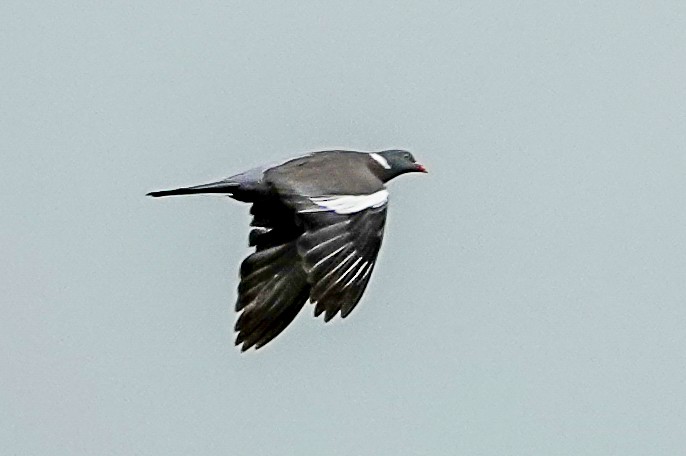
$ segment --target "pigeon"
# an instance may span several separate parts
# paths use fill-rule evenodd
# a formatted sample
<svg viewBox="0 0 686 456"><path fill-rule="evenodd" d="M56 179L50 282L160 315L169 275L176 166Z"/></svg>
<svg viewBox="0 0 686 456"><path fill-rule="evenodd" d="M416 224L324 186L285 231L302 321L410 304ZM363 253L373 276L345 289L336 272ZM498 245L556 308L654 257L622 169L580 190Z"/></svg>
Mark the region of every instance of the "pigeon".
<svg viewBox="0 0 686 456"><path fill-rule="evenodd" d="M358 303L370 279L382 241L387 211L388 192L384 184L395 177L410 172L427 172L423 165L417 163L410 152L403 150L386 150L372 153L343 150L331 150L310 153L279 164L258 167L214 183L147 193L153 197L195 194L220 194L251 204L252 228L249 234L249 245L255 250L241 262L236 311L240 313L235 324L237 346L242 344L241 351L263 347L281 333L294 319L308 300L315 306L314 316L323 315L326 323L339 313L345 319Z"/></svg>

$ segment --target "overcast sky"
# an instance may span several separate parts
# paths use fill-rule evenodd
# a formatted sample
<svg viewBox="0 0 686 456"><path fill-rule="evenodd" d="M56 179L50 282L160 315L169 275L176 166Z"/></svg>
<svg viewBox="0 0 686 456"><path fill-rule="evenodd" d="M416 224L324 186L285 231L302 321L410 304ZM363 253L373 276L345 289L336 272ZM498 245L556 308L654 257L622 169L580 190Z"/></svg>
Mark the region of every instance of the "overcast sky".
<svg viewBox="0 0 686 456"><path fill-rule="evenodd" d="M686 453L686 6L683 1L534 2L376 1L321 2L201 1L45 2L4 0L0 5L0 150L0 446L7 455L561 455L676 455ZM390 213L380 259L364 298L349 318L324 324L308 305L295 322L264 350L242 354L232 346L238 264L247 253L248 207L220 197L145 198L146 191L209 181L304 152L334 147L364 150L409 148L431 174L402 176L391 183Z"/></svg>

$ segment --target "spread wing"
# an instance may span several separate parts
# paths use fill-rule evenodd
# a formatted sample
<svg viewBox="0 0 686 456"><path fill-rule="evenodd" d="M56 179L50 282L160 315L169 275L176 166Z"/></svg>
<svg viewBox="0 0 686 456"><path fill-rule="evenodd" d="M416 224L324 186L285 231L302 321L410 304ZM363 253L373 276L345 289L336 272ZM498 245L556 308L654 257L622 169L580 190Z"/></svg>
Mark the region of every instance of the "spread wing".
<svg viewBox="0 0 686 456"><path fill-rule="evenodd" d="M308 299L310 288L301 258L298 252L297 241L303 230L295 222L295 215L292 210L274 201L254 203L251 210L253 217L251 225L255 227L250 234L250 245L255 247L255 251L242 262L240 270L241 279L238 290L238 298L235 310L241 312L234 329L238 332L235 345L243 344L242 349L244 351L253 346L260 347L272 340L288 326L300 311Z"/></svg>
<svg viewBox="0 0 686 456"><path fill-rule="evenodd" d="M243 261L236 310L241 312L234 328L237 332L236 345L243 344L242 351L254 346L258 348L269 342L286 328L300 311L308 299L315 304L315 316L323 314L326 322L339 313L345 318L358 303L370 279L382 241L387 209L387 193L385 189L367 195L340 195L316 197L281 195L282 201L255 202L251 210L254 228L250 234L250 244L256 250Z"/></svg>
<svg viewBox="0 0 686 456"><path fill-rule="evenodd" d="M387 209L387 192L383 190L370 195L340 195L333 197L309 198L309 203L299 209L299 215L304 221L305 231L297 242L297 246L310 287L310 301L316 304L315 315L324 314L325 321L329 321L339 312L344 319L354 308L359 301L370 279L382 241Z"/></svg>

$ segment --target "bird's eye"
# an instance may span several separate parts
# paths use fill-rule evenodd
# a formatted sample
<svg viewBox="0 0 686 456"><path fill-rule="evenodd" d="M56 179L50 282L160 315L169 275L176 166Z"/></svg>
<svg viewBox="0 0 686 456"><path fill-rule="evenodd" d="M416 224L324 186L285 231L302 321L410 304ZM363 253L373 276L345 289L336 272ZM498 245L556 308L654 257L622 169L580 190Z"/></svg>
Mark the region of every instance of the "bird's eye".
<svg viewBox="0 0 686 456"><path fill-rule="evenodd" d="M409 153L405 153L404 156L405 159L410 160L411 160L411 155Z"/></svg>

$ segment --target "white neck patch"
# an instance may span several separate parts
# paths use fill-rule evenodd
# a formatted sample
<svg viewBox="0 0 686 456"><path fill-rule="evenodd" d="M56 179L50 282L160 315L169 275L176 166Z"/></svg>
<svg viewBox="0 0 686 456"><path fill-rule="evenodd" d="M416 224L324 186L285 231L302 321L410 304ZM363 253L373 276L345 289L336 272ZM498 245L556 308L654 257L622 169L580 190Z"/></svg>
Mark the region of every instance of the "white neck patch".
<svg viewBox="0 0 686 456"><path fill-rule="evenodd" d="M320 208L314 209L308 209L302 212L332 211L340 214L350 214L362 211L366 209L378 207L382 206L388 202L388 192L385 188L374 193L367 195L338 195L319 197L311 197L310 200Z"/></svg>
<svg viewBox="0 0 686 456"><path fill-rule="evenodd" d="M382 156L377 153L371 153L370 155L372 159L373 159L379 163L382 167L386 169L390 169L391 167L386 159Z"/></svg>

